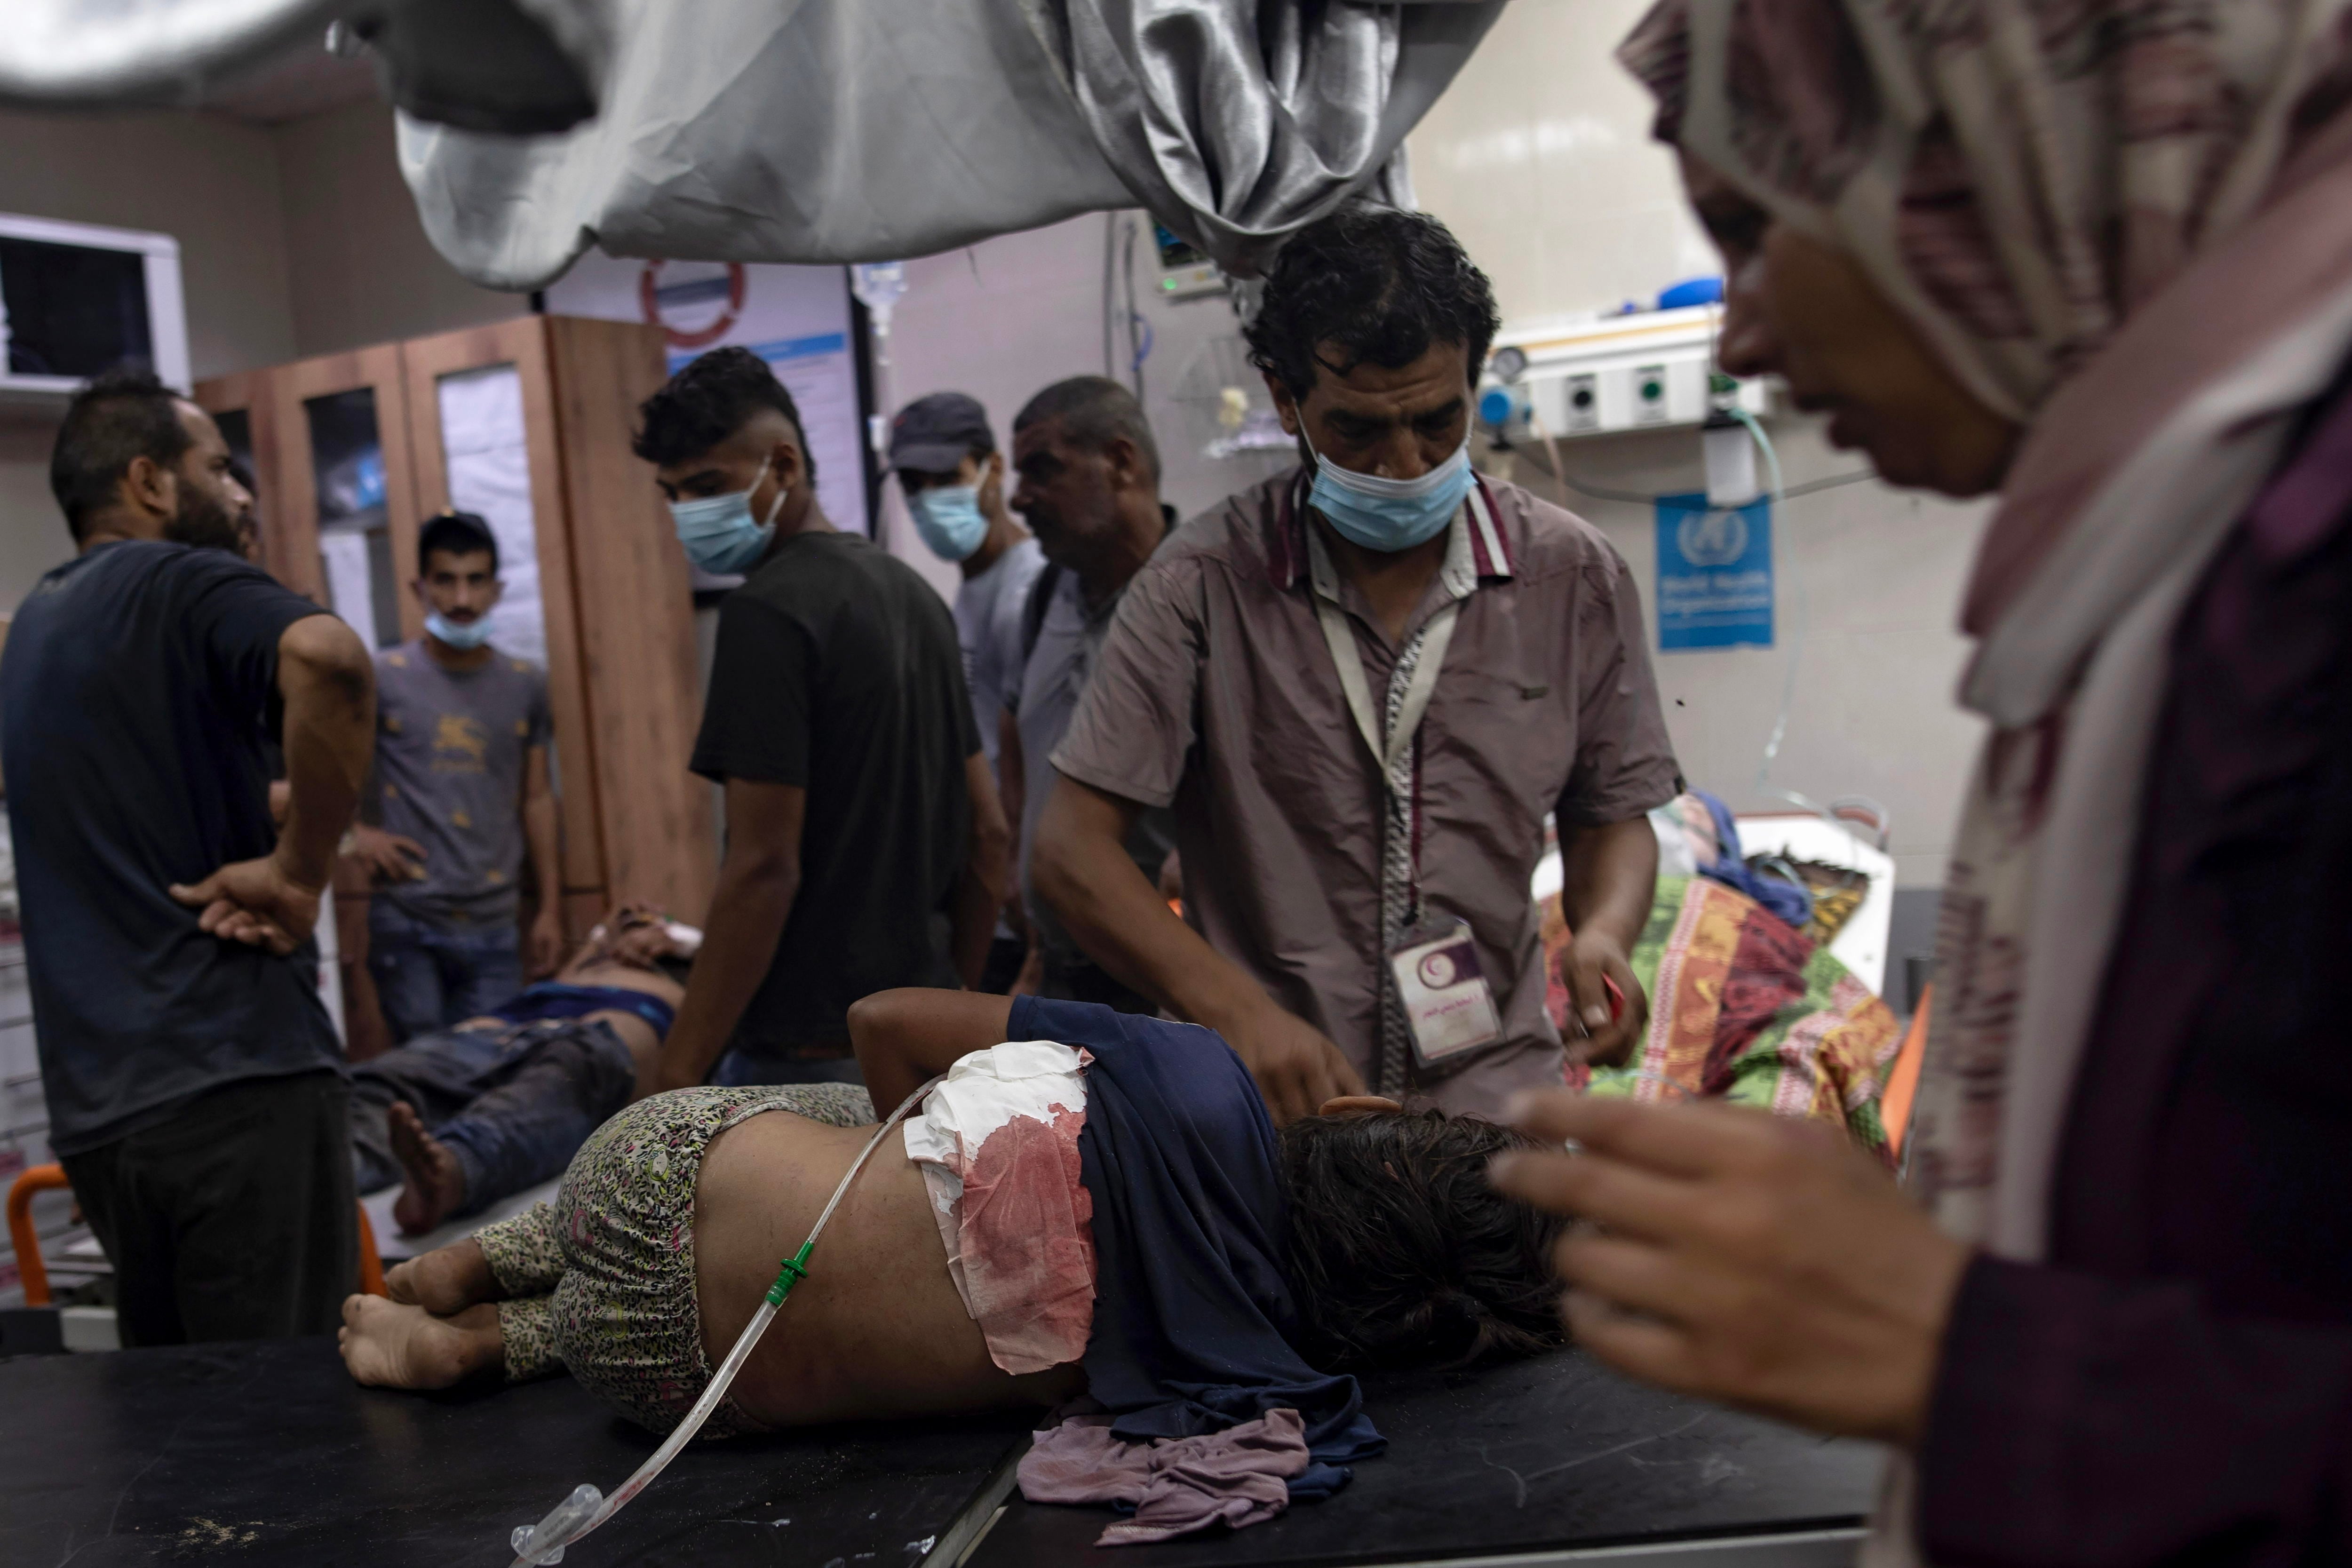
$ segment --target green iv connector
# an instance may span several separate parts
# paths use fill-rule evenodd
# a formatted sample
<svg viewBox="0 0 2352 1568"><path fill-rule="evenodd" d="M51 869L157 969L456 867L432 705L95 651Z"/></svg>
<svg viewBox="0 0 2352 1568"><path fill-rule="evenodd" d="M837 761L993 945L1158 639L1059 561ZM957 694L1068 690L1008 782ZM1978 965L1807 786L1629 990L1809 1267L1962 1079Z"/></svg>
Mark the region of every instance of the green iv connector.
<svg viewBox="0 0 2352 1568"><path fill-rule="evenodd" d="M796 1256L782 1261L778 1277L764 1298L770 1305L780 1306L796 1284L807 1276L806 1261L815 1242L814 1236L803 1245Z"/></svg>

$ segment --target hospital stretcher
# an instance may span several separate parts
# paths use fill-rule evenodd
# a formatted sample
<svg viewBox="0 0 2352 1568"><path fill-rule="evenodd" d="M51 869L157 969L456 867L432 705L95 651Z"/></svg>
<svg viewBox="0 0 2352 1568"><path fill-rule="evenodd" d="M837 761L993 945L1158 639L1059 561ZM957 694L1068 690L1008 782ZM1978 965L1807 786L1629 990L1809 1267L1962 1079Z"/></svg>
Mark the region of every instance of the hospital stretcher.
<svg viewBox="0 0 2352 1568"><path fill-rule="evenodd" d="M696 1446L629 1510L566 1555L567 1568L788 1564L808 1568L1176 1568L1443 1563L1518 1568L1623 1562L1629 1568L1827 1568L1850 1562L1882 1459L1869 1446L1822 1440L1633 1385L1572 1352L1476 1372L1368 1378L1366 1404L1391 1443L1339 1497L1248 1531L1153 1546L1094 1549L1108 1511L1027 1506L1012 1489L1027 1423L1015 1418L840 1427ZM0 1563L233 1563L244 1568L334 1563L500 1568L507 1535L585 1477L615 1485L654 1446L567 1377L517 1387L423 1395L355 1387L327 1340L16 1358L0 1368Z"/></svg>

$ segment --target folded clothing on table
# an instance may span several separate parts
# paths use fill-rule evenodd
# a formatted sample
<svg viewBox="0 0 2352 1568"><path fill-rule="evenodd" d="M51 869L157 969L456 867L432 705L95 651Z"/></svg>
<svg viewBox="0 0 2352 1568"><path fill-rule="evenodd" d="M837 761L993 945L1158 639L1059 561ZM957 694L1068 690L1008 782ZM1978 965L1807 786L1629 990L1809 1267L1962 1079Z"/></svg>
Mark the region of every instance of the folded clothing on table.
<svg viewBox="0 0 2352 1568"><path fill-rule="evenodd" d="M1221 1523L1233 1530L1265 1521L1283 1512L1290 1500L1289 1484L1307 1471L1311 1460L1298 1413L1286 1408L1210 1435L1139 1443L1120 1440L1111 1430L1113 1418L1089 1398L1055 1414L1061 1418L1039 1433L1018 1469L1023 1494L1030 1502L1117 1506L1133 1517L1106 1527L1096 1545L1149 1544Z"/></svg>

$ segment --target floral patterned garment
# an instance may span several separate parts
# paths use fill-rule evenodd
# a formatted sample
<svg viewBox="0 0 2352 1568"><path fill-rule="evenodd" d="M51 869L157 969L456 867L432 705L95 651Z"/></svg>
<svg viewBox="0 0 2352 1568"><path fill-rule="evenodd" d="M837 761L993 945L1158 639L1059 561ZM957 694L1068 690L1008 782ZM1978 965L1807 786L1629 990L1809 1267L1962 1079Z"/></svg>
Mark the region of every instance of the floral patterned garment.
<svg viewBox="0 0 2352 1568"><path fill-rule="evenodd" d="M1659 878L1649 921L1631 957L1632 966L1653 1003L1650 1029L1625 1068L1592 1070L1571 1065L1568 1081L1592 1093L1656 1100L1678 1091L1842 1126L1857 1145L1886 1158L1887 1139L1877 1108L1885 1074L1900 1044L1901 1029L1891 1009L1828 952L1741 893L1704 878ZM1559 970L1570 937L1554 902L1544 912L1544 932L1555 1022L1565 1021L1568 997Z"/></svg>
<svg viewBox="0 0 2352 1568"><path fill-rule="evenodd" d="M698 1398L712 1372L701 1342L693 1243L694 1194L704 1152L717 1135L760 1113L781 1110L834 1127L868 1126L877 1121L869 1096L856 1086L821 1084L698 1089L656 1096L631 1106L604 1123L576 1154L554 1201L480 1230L475 1237L494 1276L512 1298L498 1304L508 1381L525 1381L565 1369L624 1414L658 1434L671 1429ZM716 1438L756 1429L730 1400L717 1409L700 1436Z"/></svg>

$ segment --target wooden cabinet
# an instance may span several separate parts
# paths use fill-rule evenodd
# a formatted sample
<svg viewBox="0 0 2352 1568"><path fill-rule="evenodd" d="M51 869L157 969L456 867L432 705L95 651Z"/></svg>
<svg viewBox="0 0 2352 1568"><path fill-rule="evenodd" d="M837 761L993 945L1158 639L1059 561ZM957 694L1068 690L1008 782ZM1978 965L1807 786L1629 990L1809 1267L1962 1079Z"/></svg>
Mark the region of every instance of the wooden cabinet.
<svg viewBox="0 0 2352 1568"><path fill-rule="evenodd" d="M423 611L412 589L421 521L449 505L491 517L509 587L492 632L494 645L546 664L555 730L566 930L577 939L613 900L652 900L692 922L703 920L716 873L710 789L686 771L700 705L689 574L647 469L628 449L637 405L665 379L662 333L652 326L534 315L505 322L201 382L194 390L257 478L264 564L286 584L335 610L380 648L420 634Z"/></svg>

